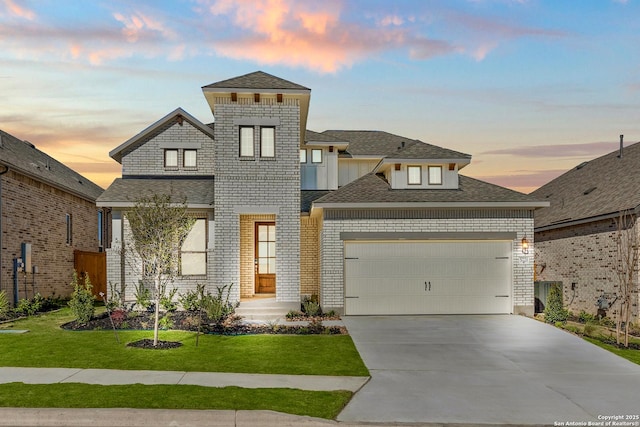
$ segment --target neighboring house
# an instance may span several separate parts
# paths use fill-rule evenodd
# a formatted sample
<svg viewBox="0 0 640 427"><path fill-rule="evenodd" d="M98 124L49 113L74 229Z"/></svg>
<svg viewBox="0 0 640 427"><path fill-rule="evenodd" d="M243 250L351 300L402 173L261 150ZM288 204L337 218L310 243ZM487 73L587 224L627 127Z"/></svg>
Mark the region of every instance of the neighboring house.
<svg viewBox="0 0 640 427"><path fill-rule="evenodd" d="M24 298L32 298L35 291L45 295L69 296L73 290L70 285L74 268L74 251L99 252L108 236L103 225L107 223L107 216L95 206L96 198L104 191L100 187L34 147L31 143L19 139L0 130L0 239L0 262L2 269L0 276L0 289L6 291L11 301ZM30 249L30 262L25 273L18 273L19 293L14 293L14 259L23 257L23 244Z"/></svg>
<svg viewBox="0 0 640 427"><path fill-rule="evenodd" d="M175 283L182 291L204 282L211 288L234 283L232 298L241 301L257 296L270 296L297 309L302 296L318 296L323 309L355 314L487 313L533 313L533 253L522 253L522 240L533 242L533 210L549 204L520 193L457 174L472 161L469 155L380 131L327 131L320 133L306 130L311 89L262 72L256 72L202 87L216 122L207 126L182 109L177 109L109 153L122 167L122 175L98 198L98 206L113 208L113 241L108 253L109 282L127 283L129 299L140 276L140 267L121 250L129 231L123 211L132 206L140 195L171 193L176 201L185 200L198 221L181 252L181 275Z"/></svg>
<svg viewBox="0 0 640 427"><path fill-rule="evenodd" d="M567 308L577 314L581 311L596 314L599 307L611 314L607 305L613 302L618 294L619 284L616 272L617 252L615 237L617 228L615 220L625 211L632 212L636 219L640 205L640 142L620 149L588 162L584 162L530 194L538 199L551 201L549 207L535 211L536 264L537 280L548 282L562 282L564 301ZM636 295L632 310L633 315L638 316L638 300Z"/></svg>

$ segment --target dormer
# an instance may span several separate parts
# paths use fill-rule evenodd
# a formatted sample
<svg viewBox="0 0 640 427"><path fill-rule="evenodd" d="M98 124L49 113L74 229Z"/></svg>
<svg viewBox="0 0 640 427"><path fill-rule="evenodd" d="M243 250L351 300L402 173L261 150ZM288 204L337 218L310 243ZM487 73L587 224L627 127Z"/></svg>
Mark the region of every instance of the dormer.
<svg viewBox="0 0 640 427"><path fill-rule="evenodd" d="M469 164L472 156L417 141L414 144L399 147L397 151L384 157L373 171L378 174L382 174L389 183L392 189L458 189L458 171Z"/></svg>

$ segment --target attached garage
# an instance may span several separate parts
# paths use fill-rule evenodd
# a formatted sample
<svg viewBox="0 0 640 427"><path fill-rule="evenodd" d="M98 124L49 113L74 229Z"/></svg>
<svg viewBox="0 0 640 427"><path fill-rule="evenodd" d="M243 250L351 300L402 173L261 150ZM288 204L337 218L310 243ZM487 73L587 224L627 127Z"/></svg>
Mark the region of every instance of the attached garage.
<svg viewBox="0 0 640 427"><path fill-rule="evenodd" d="M504 240L436 240L422 241L400 240L380 240L372 241L344 240L344 251L345 315L405 314L477 314L512 313L512 292L513 240Z"/></svg>

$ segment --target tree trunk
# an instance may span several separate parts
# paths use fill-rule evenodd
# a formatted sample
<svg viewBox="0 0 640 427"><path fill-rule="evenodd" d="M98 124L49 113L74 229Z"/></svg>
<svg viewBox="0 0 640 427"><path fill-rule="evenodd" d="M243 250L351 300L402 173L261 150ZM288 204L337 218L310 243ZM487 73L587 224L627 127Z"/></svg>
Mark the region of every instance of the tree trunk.
<svg viewBox="0 0 640 427"><path fill-rule="evenodd" d="M154 341L153 343L154 347L158 345L159 325L159 317L160 295L159 297L160 289L160 285L159 280L157 277L155 280L155 304L154 327Z"/></svg>

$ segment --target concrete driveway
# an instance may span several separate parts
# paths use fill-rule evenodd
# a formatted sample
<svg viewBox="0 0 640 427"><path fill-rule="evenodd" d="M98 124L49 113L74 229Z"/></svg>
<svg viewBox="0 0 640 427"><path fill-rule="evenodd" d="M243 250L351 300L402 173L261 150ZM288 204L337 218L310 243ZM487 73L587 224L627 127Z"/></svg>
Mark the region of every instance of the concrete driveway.
<svg viewBox="0 0 640 427"><path fill-rule="evenodd" d="M617 425L640 425L640 367L563 331L526 317L503 315L487 315L465 316L451 315L447 316L380 316L344 317L344 321L365 363L370 370L372 378L357 394L338 417L339 421L498 424L525 424L584 423L615 420L602 417L623 416L616 420L634 423Z"/></svg>

